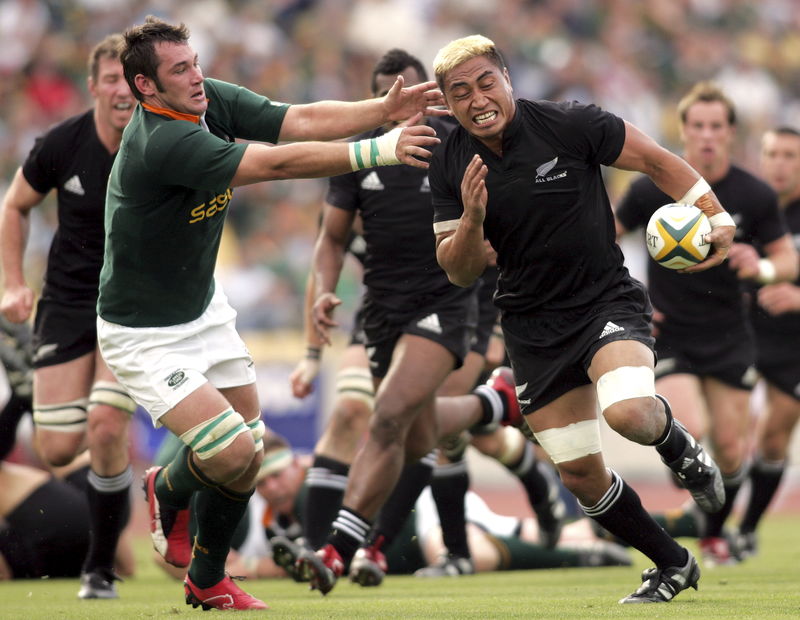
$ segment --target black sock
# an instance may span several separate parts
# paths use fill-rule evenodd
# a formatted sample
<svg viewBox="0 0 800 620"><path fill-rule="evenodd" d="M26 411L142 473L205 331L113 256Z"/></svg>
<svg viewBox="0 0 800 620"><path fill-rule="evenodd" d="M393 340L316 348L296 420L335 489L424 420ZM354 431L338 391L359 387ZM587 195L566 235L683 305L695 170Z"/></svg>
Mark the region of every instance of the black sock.
<svg viewBox="0 0 800 620"><path fill-rule="evenodd" d="M400 532L422 491L430 482L435 462L435 452L424 457L417 462L405 466L394 489L381 509L376 520L373 537L384 536L384 546L390 545L396 536Z"/></svg>
<svg viewBox="0 0 800 620"><path fill-rule="evenodd" d="M754 461L749 472L750 486L750 497L739 530L744 533L754 532L760 520L766 511L776 492L785 471L786 461L774 462L769 462L759 458Z"/></svg>
<svg viewBox="0 0 800 620"><path fill-rule="evenodd" d="M465 509L465 496L469 487L470 481L466 463L463 459L450 464L437 466L434 470L431 482L431 489L433 498L436 505L442 531L443 541L450 555L466 558L471 557L467 539Z"/></svg>
<svg viewBox="0 0 800 620"><path fill-rule="evenodd" d="M673 566L683 566L687 560L687 551L665 532L644 509L636 492L621 479L615 472L611 471L613 484L597 504L591 507L582 506L587 515L591 517L612 534L638 550L654 561L657 567L661 569Z"/></svg>
<svg viewBox="0 0 800 620"><path fill-rule="evenodd" d="M86 559L83 566L83 572L89 572L101 568L113 570L115 553L120 535L130 517L130 488L133 478L132 468L128 466L120 475L108 477L100 477L91 470L88 476L88 486L87 491L90 520L90 543Z"/></svg>
<svg viewBox="0 0 800 620"><path fill-rule="evenodd" d="M480 427L492 424L499 423L503 418L504 412L508 409L508 405L504 395L500 392L493 389L486 385L481 385L474 389L472 393L479 398L482 409L482 418L474 427Z"/></svg>
<svg viewBox="0 0 800 620"><path fill-rule="evenodd" d="M231 546L231 542L239 522L246 514L249 499L253 492L239 493L223 487L204 487L195 493L193 506L197 523L197 533L195 537L189 574L193 583L199 588L203 589L213 586L225 577L225 563Z"/></svg>
<svg viewBox="0 0 800 620"><path fill-rule="evenodd" d="M657 451L666 463L670 463L676 461L683 453L686 448L688 440L688 432L680 425L675 423L669 404L663 396L655 395L664 404L667 421L662 435L651 444L655 446Z"/></svg>
<svg viewBox="0 0 800 620"><path fill-rule="evenodd" d="M16 439L16 433L19 422L25 413L32 410L31 399L19 397L16 393L12 392L10 399L0 413L0 461L4 460L13 449Z"/></svg>
<svg viewBox="0 0 800 620"><path fill-rule="evenodd" d="M317 455L307 473L305 484L307 490L305 504L302 508L303 519L303 534L307 544L313 549L317 549L324 545L332 523L339 511L347 484L349 465L331 458Z"/></svg>
<svg viewBox="0 0 800 620"><path fill-rule="evenodd" d="M747 474L747 469L744 464L738 471L730 475L722 474L725 493L725 502L720 510L716 513L708 514L706 518L707 522L705 534L705 537L718 537L722 536L723 528L726 521L732 510L737 495L742 485Z"/></svg>
<svg viewBox="0 0 800 620"><path fill-rule="evenodd" d="M339 511L337 516L332 525L331 532L327 539L327 543L332 545L340 555L345 566L345 571L349 570L350 563L357 550L365 543L367 536L371 529L371 522L350 508L343 506Z"/></svg>
<svg viewBox="0 0 800 620"><path fill-rule="evenodd" d="M524 442L521 456L516 462L505 465L507 469L517 477L523 485L526 491L531 506L541 505L549 500L550 489L552 480L547 477L545 471L539 467L540 463L537 462L534 447L530 442Z"/></svg>

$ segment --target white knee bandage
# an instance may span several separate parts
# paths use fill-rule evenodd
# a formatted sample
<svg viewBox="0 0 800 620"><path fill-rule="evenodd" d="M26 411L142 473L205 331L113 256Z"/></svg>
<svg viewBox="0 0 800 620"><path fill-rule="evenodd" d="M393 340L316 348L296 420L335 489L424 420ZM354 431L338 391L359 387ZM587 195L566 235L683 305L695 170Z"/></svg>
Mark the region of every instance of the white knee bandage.
<svg viewBox="0 0 800 620"><path fill-rule="evenodd" d="M601 449L599 422L596 418L571 424L566 427L549 429L534 433L537 440L550 457L553 462L557 463L574 460L592 454L599 453Z"/></svg>
<svg viewBox="0 0 800 620"><path fill-rule="evenodd" d="M262 419L260 417L256 419L246 423L252 434L255 444L255 452L260 452L263 448L263 438L266 431L266 427Z"/></svg>
<svg viewBox="0 0 800 620"><path fill-rule="evenodd" d="M87 409L88 399L83 398L64 403L43 405L34 403L33 412L33 419L37 428L50 431L65 432L84 432L87 422Z"/></svg>
<svg viewBox="0 0 800 620"><path fill-rule="evenodd" d="M617 402L638 397L655 397L655 383L654 372L651 368L643 366L634 367L630 366L622 366L606 373L598 379L596 390L601 411L605 411L610 406Z"/></svg>
<svg viewBox="0 0 800 620"><path fill-rule="evenodd" d="M99 381L94 384L90 393L88 406L90 408L96 405L105 405L113 407L131 415L135 412L136 406L135 402L118 383L106 381Z"/></svg>
<svg viewBox="0 0 800 620"><path fill-rule="evenodd" d="M374 406L374 386L372 377L368 369L357 367L349 367L343 369L337 374L336 381L336 392L338 397L346 397L364 402L372 409Z"/></svg>
<svg viewBox="0 0 800 620"><path fill-rule="evenodd" d="M230 407L216 416L199 424L182 434L179 438L202 460L206 460L218 454L230 445L239 434L250 431L242 416Z"/></svg>

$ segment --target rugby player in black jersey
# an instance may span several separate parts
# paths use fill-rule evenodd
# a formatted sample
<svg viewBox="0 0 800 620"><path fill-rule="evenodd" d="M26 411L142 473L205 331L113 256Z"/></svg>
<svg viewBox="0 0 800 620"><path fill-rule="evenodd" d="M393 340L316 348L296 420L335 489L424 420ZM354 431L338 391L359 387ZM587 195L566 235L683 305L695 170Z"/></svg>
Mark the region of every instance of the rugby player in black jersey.
<svg viewBox="0 0 800 620"><path fill-rule="evenodd" d="M125 80L119 58L121 35L110 35L93 49L89 58L88 89L95 102L94 108L60 123L38 139L10 185L3 203L0 237L4 283L0 310L7 319L16 322L28 321L33 310L35 293L25 280L23 261L30 223L30 213L53 188L57 193L58 227L53 238L35 318L33 409L37 446L44 460L55 467L67 464L88 445L92 459L87 488L90 509L91 541L81 576L80 598L117 598L113 560L118 538L129 514L129 488L132 481L128 443L128 424L136 405L116 381L98 352L95 321L99 274L103 259L104 235L103 222L107 179L125 128L132 114L134 99Z"/></svg>
<svg viewBox="0 0 800 620"><path fill-rule="evenodd" d="M429 454L438 441L436 393L450 373L466 361L477 319L477 296L474 288L464 289L452 286L436 262L433 235L426 223L431 214L430 191L426 173L412 168L399 168L390 172L357 172L332 178L323 215L323 227L316 247L313 278L318 292L312 314L320 343L329 343L328 329L336 325L331 316L339 301L334 294L355 215L360 215L366 247L364 262L365 294L359 314L371 374L377 387L369 436L352 463L342 507L333 524L333 530L318 554L307 552L300 556L300 567L314 587L326 594L348 567L357 549L365 543L380 508L380 515L369 543L353 566L351 577L363 585L378 585L386 566L379 548L400 528L418 495L430 478L435 457ZM422 64L402 50L391 50L373 70L373 94L384 93L400 72L409 84L425 80ZM450 410L479 412L485 409L498 418L507 406L494 388L481 386L468 407L460 404ZM432 118L437 135L446 135L454 123ZM381 128L361 137L380 135L386 130ZM473 372L476 380L482 366L482 359Z"/></svg>
<svg viewBox="0 0 800 620"><path fill-rule="evenodd" d="M730 151L734 140L736 121L735 106L716 85L700 82L678 104L685 160L702 174L737 223L736 237L728 256L728 263L689 278L648 261L648 290L656 311L657 390L674 406L676 415L698 441L707 435L725 484L726 502L720 510L708 515L706 530L699 543L705 564L712 565L736 562L722 530L747 471L750 418L750 392L756 381L755 346L742 293L744 281L767 283L794 279L797 274L797 255L780 216L776 194L768 185L731 162ZM646 177L636 180L617 208L618 233L645 227L654 210L673 199ZM754 248L754 243L765 251L762 259Z"/></svg>
<svg viewBox="0 0 800 620"><path fill-rule="evenodd" d="M686 271L701 271L723 262L736 226L697 172L623 119L591 105L514 99L509 73L494 43L479 34L453 41L439 51L434 63L435 77L459 126L434 153L430 171L438 261L454 283L468 287L485 268L484 236L496 251L500 275L495 301L501 312L501 323L522 410L538 441L559 469L562 480L590 517L653 560L657 567L644 571L641 586L620 603L667 602L684 589L697 586L700 568L691 553L668 536L645 511L635 491L614 471L605 467L600 444L598 408L611 428L636 443L652 445L710 512L719 508L724 500L718 467L672 418L666 401L655 394L653 340L650 331L650 306L644 287L629 276L615 238L613 216L601 174L601 164L645 172L676 199L698 204L712 219L713 230L706 239L715 247L706 260Z"/></svg>
<svg viewBox="0 0 800 620"><path fill-rule="evenodd" d="M755 333L757 349L756 365L765 387L765 400L758 424L757 443L754 458L749 471L750 495L736 533L734 551L741 557L753 556L757 551L756 531L761 518L775 495L786 468L787 454L793 431L800 417L800 357L796 346L800 341L800 280L763 285L751 293L752 303L751 319ZM777 192L780 207L796 248L800 251L800 130L783 125L766 132L762 138L760 160L760 170L764 180Z"/></svg>
<svg viewBox="0 0 800 620"><path fill-rule="evenodd" d="M470 479L462 456L470 439L482 453L497 459L522 482L538 521L543 545L553 549L558 541L565 512L550 465L537 461L534 450L517 428L478 424L470 428L473 437L464 431L445 438L450 454L458 456L458 463L446 463L442 455L431 480L433 457L405 466L397 485L381 509L365 547L360 550L350 568L350 579L365 586L380 585L386 564L381 549L388 547L405 521L406 514L429 479L439 511L448 555L438 564L426 568L426 575L463 574L474 572L467 540L463 506ZM309 470L303 522L304 542L311 550L323 547L330 527L343 501L349 469L365 436L374 406L375 391L366 352L361 303L356 313L350 342L340 358L336 382L336 398L325 428L314 450L314 463ZM424 278L441 287L445 275L433 261L435 247L426 220L414 214L430 207L430 193L422 176L408 188L372 176L356 173L331 179L328 203L354 214L343 248L364 266L366 260L375 266L376 260L364 251L371 246L364 239L360 205L371 203L370 216L389 205L391 215L414 226L406 235L414 241L413 253L399 257L403 271L418 267ZM461 368L449 374L436 393L444 398L470 394L485 368L487 350L496 324L497 311L492 301L497 273L492 267L484 272L478 294L478 324ZM310 311L314 301L315 277L312 271L306 284L306 309L305 326L307 350L290 377L293 394L300 399L309 394L318 371L324 342L315 331ZM387 51L373 70L372 95L382 96L390 77L410 69L405 83L415 83L428 78L420 61L401 49ZM386 285L407 296L406 284L392 278L393 264L379 244L378 251L383 252L383 263L377 263ZM300 548L283 539L274 542L281 563L291 572ZM495 376L488 385L498 386L503 379ZM419 205L415 212L407 206L398 210L398 205ZM459 415L461 422L450 420L462 429L465 418ZM487 393L485 387L479 387L475 396ZM501 354L495 365L503 362Z"/></svg>

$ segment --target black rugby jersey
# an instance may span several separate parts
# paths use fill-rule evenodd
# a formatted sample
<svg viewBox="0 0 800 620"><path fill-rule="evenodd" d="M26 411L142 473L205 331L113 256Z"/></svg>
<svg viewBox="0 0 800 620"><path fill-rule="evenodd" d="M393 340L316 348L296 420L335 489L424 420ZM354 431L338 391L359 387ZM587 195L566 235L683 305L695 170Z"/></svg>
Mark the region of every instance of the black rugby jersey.
<svg viewBox="0 0 800 620"><path fill-rule="evenodd" d="M665 314L665 323L676 329L725 331L737 325L743 324L746 319L746 309L742 297L744 286L727 262L699 273L681 274L648 260L648 288L654 308ZM767 184L739 167L731 166L727 175L711 187L722 205L732 216L737 225L735 241L755 245L770 243L787 232L779 211L776 194ZM641 177L634 182L620 203L617 213L620 222L629 231L645 228L654 210L675 201L664 193L647 177Z"/></svg>
<svg viewBox="0 0 800 620"><path fill-rule="evenodd" d="M794 361L798 359L798 345L800 341L800 312L792 312L774 316L769 314L757 303L756 292L752 296L753 301L752 320L756 335L760 358L780 363L784 361ZM795 246L800 252L800 199L788 204L783 210L783 216L793 240ZM800 287L800 276L793 284Z"/></svg>
<svg viewBox="0 0 800 620"><path fill-rule="evenodd" d="M624 120L595 106L569 102L531 101L518 99L514 117L504 132L502 159L460 126L434 154L430 174L436 223L457 220L463 212L460 185L467 165L476 152L488 167L486 182L488 197L484 233L498 254L497 262L500 270L495 303L501 310L516 312L551 312L587 308L618 283L630 278L615 240L614 220L601 174L601 165L610 165L617 159L625 143Z"/></svg>
<svg viewBox="0 0 800 620"><path fill-rule="evenodd" d="M22 167L23 176L35 191L45 194L55 187L57 194L57 208L58 226L51 243L44 282L43 296L73 303L95 306L104 245L104 206L108 179L115 155L108 152L97 136L92 109L55 126L37 140Z"/></svg>
<svg viewBox="0 0 800 620"><path fill-rule="evenodd" d="M361 259L364 267L363 279L369 297L374 302L397 311L415 310L432 299L437 299L442 295L454 293L454 288L436 260L435 239L430 225L432 214L430 187L426 170L406 165L399 165L367 169L330 178L326 201L333 206L360 214L363 224L363 235L366 245ZM453 129L454 123L449 119L432 118L428 121L442 140ZM380 128L360 135L354 139L366 139L381 135L385 131Z"/></svg>

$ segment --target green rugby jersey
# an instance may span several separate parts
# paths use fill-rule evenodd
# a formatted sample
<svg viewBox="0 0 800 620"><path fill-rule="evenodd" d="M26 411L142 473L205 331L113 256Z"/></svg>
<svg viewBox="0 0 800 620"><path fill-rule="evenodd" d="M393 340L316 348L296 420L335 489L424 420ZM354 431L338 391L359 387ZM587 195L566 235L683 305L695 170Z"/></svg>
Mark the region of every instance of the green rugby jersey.
<svg viewBox="0 0 800 620"><path fill-rule="evenodd" d="M124 132L122 142L109 178L105 214L105 254L100 279L97 313L106 321L133 327L158 327L186 323L199 317L209 304L214 291L213 275L224 222L233 192L230 185L247 145L234 142L235 138L273 143L277 141L288 105L273 102L242 87L208 78L203 82L209 106L204 117L209 132L196 122L176 118L138 106Z"/></svg>

